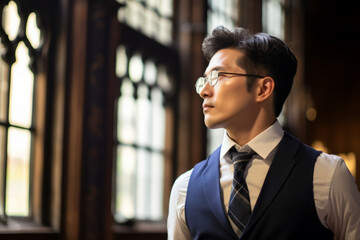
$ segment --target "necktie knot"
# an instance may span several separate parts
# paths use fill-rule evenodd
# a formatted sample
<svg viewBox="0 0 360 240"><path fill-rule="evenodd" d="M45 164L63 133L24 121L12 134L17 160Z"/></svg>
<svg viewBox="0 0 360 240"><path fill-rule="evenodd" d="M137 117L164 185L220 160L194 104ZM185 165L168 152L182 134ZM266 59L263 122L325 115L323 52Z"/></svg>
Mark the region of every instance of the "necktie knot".
<svg viewBox="0 0 360 240"><path fill-rule="evenodd" d="M237 168L242 167L240 168L245 168L247 164L251 159L253 157L254 153L253 151L251 152L238 152L235 147L232 147L230 150L229 155L230 153L230 158L231 158L234 164L235 170L237 170Z"/></svg>

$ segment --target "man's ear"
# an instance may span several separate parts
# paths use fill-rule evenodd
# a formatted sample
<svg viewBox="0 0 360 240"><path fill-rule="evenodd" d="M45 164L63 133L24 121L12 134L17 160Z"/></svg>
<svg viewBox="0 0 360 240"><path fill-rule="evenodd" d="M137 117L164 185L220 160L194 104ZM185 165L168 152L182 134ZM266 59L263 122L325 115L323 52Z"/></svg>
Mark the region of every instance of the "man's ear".
<svg viewBox="0 0 360 240"><path fill-rule="evenodd" d="M274 79L268 76L263 78L258 81L257 90L257 94L256 98L258 102L262 102L269 98L272 94L274 90L275 86L275 82Z"/></svg>

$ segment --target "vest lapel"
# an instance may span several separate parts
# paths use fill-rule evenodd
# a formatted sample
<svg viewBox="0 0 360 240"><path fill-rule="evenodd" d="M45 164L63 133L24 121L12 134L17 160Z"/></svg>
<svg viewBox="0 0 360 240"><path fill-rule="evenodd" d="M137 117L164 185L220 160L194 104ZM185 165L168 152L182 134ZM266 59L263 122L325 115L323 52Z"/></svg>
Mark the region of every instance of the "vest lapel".
<svg viewBox="0 0 360 240"><path fill-rule="evenodd" d="M252 227L259 219L263 215L264 211L268 208L272 201L276 196L281 189L282 185L286 182L287 178L291 172L296 163L294 158L300 146L300 142L291 137L285 132L284 136L280 143L269 170L258 198L251 217L249 221L247 226L244 231L241 238L245 236L247 231L249 231Z"/></svg>
<svg viewBox="0 0 360 240"><path fill-rule="evenodd" d="M223 203L221 195L220 184L220 173L219 167L220 151L221 146L209 156L209 160L205 169L202 175L201 179L205 194L207 200L212 212L223 228L232 235L236 236L236 235L231 227L224 209Z"/></svg>

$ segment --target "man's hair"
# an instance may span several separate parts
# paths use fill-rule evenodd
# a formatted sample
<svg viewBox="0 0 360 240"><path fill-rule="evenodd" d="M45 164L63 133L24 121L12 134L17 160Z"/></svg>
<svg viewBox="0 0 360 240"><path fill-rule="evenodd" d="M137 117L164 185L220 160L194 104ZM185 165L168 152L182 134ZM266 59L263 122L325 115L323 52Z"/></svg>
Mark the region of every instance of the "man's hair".
<svg viewBox="0 0 360 240"><path fill-rule="evenodd" d="M295 74L297 69L297 59L287 45L281 40L275 37L265 33L261 33L251 34L248 30L241 28L236 28L232 31L222 26L219 26L213 30L212 34L207 36L204 40L202 45L202 49L205 57L210 60L217 51L226 48L231 48L240 50L244 54L243 58L237 60L237 65L243 68L248 74L255 74L263 76L269 76L273 78L275 82L274 97L274 108L276 117L278 117L281 112L284 103L290 92ZM254 81L250 78L247 79L248 89L250 89Z"/></svg>

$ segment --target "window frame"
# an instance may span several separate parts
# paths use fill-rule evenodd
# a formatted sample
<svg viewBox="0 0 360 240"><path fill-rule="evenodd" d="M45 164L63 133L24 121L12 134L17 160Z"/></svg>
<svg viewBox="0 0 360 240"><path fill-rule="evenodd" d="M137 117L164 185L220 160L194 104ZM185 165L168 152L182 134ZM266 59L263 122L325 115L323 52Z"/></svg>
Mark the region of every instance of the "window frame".
<svg viewBox="0 0 360 240"><path fill-rule="evenodd" d="M163 205L164 219L157 221L137 220L127 222L123 224L114 222L113 228L115 235L114 239L133 239L134 236L138 237L143 236L149 237L152 236L157 239L166 237L166 226L167 206L171 189L174 171L176 155L174 150L176 126L175 117L177 110L177 101L175 97L178 93L177 81L175 78L172 92L164 97L166 121L164 155L164 190ZM178 53L174 47L167 47L160 43L146 36L123 23L117 21L113 23L112 29L114 29L112 36L110 36L112 53L111 60L111 68L113 73L112 80L113 84L117 90L116 99L120 97L120 80L115 74L115 68L116 50L119 45L124 45L129 53L141 52L144 57L153 59L156 64L162 61L170 66L169 70L175 77L179 75L178 69L179 63L179 58ZM115 154L117 143L115 134L113 147L114 151L114 166L116 166L116 154ZM116 183L113 181L113 192L115 192ZM115 133L117 128L115 119L114 127ZM116 175L116 168L114 167L113 175ZM115 202L115 193L111 201ZM115 103L115 109L117 109L117 104ZM116 110L115 115L118 114Z"/></svg>
<svg viewBox="0 0 360 240"><path fill-rule="evenodd" d="M38 19L37 23L42 32L41 42L41 46L30 53L36 59L30 67L34 75L33 106L32 124L29 130L34 131L32 134L30 155L29 208L29 216L24 217L12 216L8 216L8 220L7 224L0 224L0 239L60 239L59 231L60 221L59 215L61 210L58 204L61 194L60 176L61 168L55 168L55 165L61 164L61 158L55 154L54 149L58 149L62 147L62 135L59 130L64 128L63 123L57 124L56 131L53 128L55 119L63 114L62 105L61 101L65 100L61 92L64 87L61 77L57 77L58 70L54 66L57 64L65 64L56 53L58 47L65 43L57 39L59 35L58 26L63 23L58 21L58 7L59 2L47 3L38 0L30 2L23 0L12 0L18 5L20 18L25 19L30 13L35 12ZM7 5L9 1L3 1L2 6ZM11 65L9 65L9 75L11 71ZM24 41L20 38L15 41ZM4 127L9 128L9 123ZM54 45L56 41L59 45ZM59 98L57 102L55 98Z"/></svg>

